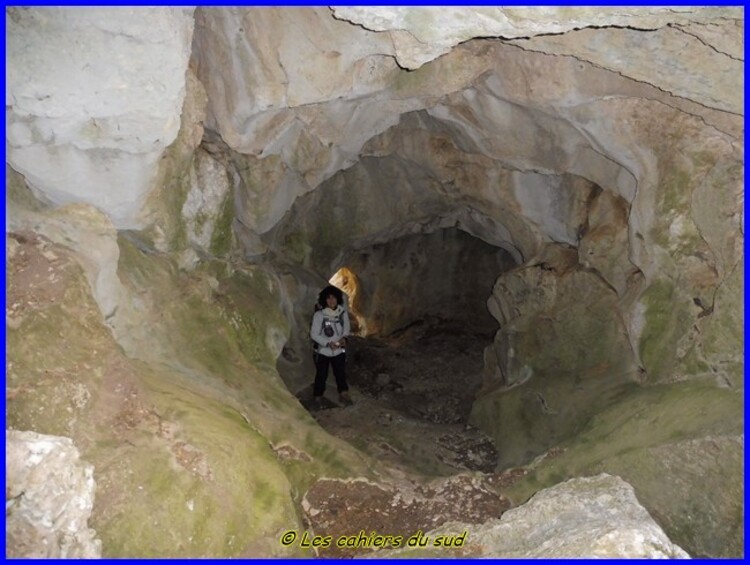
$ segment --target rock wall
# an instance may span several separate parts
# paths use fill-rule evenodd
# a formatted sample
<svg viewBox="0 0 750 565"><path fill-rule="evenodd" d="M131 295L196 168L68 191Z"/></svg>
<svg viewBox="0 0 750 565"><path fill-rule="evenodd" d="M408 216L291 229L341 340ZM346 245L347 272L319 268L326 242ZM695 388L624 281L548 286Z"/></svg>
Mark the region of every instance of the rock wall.
<svg viewBox="0 0 750 565"><path fill-rule="evenodd" d="M696 118L650 102L633 100L618 103L616 113L624 112L623 123L638 124L628 135L638 142L628 141L632 154L645 152L638 177L643 179L629 208L623 199L603 191L590 202L586 221L581 224L580 242L570 261L590 283L571 285L572 295L566 297L560 277L548 269L556 267L543 257L526 264L525 270L500 276L490 306L503 327L496 338L494 350L486 353L488 386L512 387L531 378L524 391L501 392L491 411L497 415L525 411L540 415L535 394L548 398L543 381L549 377L560 387L565 371L571 369L571 386L578 386L596 364L612 386L623 376L642 382L671 382L694 378L709 378L721 386L743 388L739 357L742 342L741 311L725 309L720 303L738 298L737 289L742 276L737 268L741 255L740 177L735 166L739 161L732 138L712 128L699 127ZM566 419L569 425L584 422L590 413L590 397L580 404L571 399L563 403L580 416ZM566 320L585 320L584 327L555 329L562 311ZM554 414L528 420L534 427L547 420L551 429L560 430ZM510 439L499 430L508 430L506 423L495 426L497 441L525 443L521 438ZM708 186L717 186L712 203L701 197ZM652 129L658 112L665 112L669 119ZM709 225L718 221L723 224L719 238ZM581 363L577 365L568 361L576 351ZM546 369L536 370L546 359L550 359ZM528 267L535 267L540 275L533 277ZM518 395L528 398L518 408ZM538 296L528 299L527 289ZM607 403L601 397L596 409ZM604 347L604 357L595 353ZM513 455L508 462L520 462Z"/></svg>
<svg viewBox="0 0 750 565"><path fill-rule="evenodd" d="M683 383L638 387L634 385L621 391L616 401L593 416L577 433L536 459L530 466L531 472L520 482L504 491L516 503L521 503L540 489L556 484L565 478L606 472L620 476L633 485L639 500L675 543L686 549L694 557L726 557L742 555L744 543L743 521L744 509L743 398L730 389L716 387L712 382L688 381Z"/></svg>
<svg viewBox="0 0 750 565"><path fill-rule="evenodd" d="M448 52L456 45L475 37L524 38L519 41L535 46L566 45L580 57L591 61L604 60L606 68L620 68L628 76L638 78L638 69L645 66L655 71L654 64L667 66L664 72L641 73L650 81L675 81L683 87L690 87L690 81L685 78L694 70L675 62L664 54L690 47L706 48L707 58L725 62L720 68L700 67L695 73L711 92L717 90L706 78L706 72L726 73L726 66L741 62L742 57L737 40L742 34L741 26L729 26L730 37L722 26L724 18L742 19L743 15L740 9L639 7L598 7L594 8L540 7L484 7L471 9L438 7L423 8L405 7L372 8L368 7L332 7L335 18L353 22L369 30L391 34L398 63L412 70ZM635 53L635 58L612 57L613 52ZM683 34L699 38L704 45L689 41ZM607 49L600 49L602 38L606 38ZM718 46L714 53L708 53L712 45ZM593 38L589 44L580 35ZM631 39L621 44L623 36Z"/></svg>
<svg viewBox="0 0 750 565"><path fill-rule="evenodd" d="M191 8L102 8L89 9L51 8L10 8L6 11L8 82L6 91L8 163L23 174L38 197L56 205L80 201L93 204L108 214L119 228L141 226L141 208L153 188L161 156L177 135L185 90L185 79L194 24Z"/></svg>
<svg viewBox="0 0 750 565"><path fill-rule="evenodd" d="M600 276L581 267L575 250L552 246L533 264L520 267L500 276L489 301L490 310L502 326L491 345L485 351L485 388L475 404L472 416L474 422L493 435L503 466L524 464L548 448L575 434L586 421L617 397L624 386L640 379L637 361L628 341L626 327L617 313L620 306L613 290Z"/></svg>

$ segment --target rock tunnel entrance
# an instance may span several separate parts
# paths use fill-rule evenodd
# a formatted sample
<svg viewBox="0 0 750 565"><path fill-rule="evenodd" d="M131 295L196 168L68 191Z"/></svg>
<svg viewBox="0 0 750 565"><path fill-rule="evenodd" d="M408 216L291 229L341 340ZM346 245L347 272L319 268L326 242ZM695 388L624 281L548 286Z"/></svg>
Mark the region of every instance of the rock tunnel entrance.
<svg viewBox="0 0 750 565"><path fill-rule="evenodd" d="M498 460L491 439L469 423L473 401L483 384L484 349L492 344L498 325L486 307L497 276L516 265L509 252L487 243L453 226L425 234L414 234L344 253L343 264L328 281L347 293L354 334L347 345L347 374L355 404L345 409L337 405L335 380L329 375L325 410L313 410L314 417L326 430L371 455L398 468L430 476L454 474L465 470L493 472ZM307 375L305 386L295 392L302 404L310 409L314 368L303 362L295 368L287 364L281 372L287 382L304 382L304 376L289 375L297 370Z"/></svg>
<svg viewBox="0 0 750 565"><path fill-rule="evenodd" d="M360 335L388 336L427 316L464 323L468 328L485 331L497 328L497 324L488 311L486 304L498 275L516 264L508 252L485 242L455 227L437 229L431 233L402 236L389 241L346 252L344 261L347 266L341 269L329 280L333 285L338 281L349 296L350 307L366 328Z"/></svg>

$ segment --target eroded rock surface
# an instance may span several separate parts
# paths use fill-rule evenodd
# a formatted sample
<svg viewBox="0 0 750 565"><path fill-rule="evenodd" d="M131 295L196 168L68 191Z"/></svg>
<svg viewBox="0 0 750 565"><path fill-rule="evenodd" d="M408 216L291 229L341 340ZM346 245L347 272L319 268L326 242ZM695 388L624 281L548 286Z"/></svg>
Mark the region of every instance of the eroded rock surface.
<svg viewBox="0 0 750 565"><path fill-rule="evenodd" d="M742 554L743 536L737 516L742 515L744 485L742 436L742 398L729 389L715 387L711 382L689 381L682 383L632 388L623 392L616 402L596 415L573 436L529 465L529 474L506 492L516 504L524 501L542 486L551 486L559 482L561 478L604 472L621 476L633 486L640 501L674 541L695 556L715 555L728 556Z"/></svg>
<svg viewBox="0 0 750 565"><path fill-rule="evenodd" d="M647 33L632 28L616 29L584 29L557 36L537 37L513 41L519 46L551 54L569 56L588 61L598 66L614 70L639 81L647 82L678 96L698 101L707 106L738 114L744 113L742 96L733 88L737 74L744 68L743 54L736 48L744 41L740 20L709 20L695 24L688 19L682 22L673 22ZM603 42L607 43L607 49L600 49Z"/></svg>
<svg viewBox="0 0 750 565"><path fill-rule="evenodd" d="M185 90L185 79L194 24L191 8L116 8L99 7L84 9L58 8L10 8L6 11L8 78L5 103L9 106L7 130L8 162L26 177L38 197L55 204L82 202L93 204L109 214L118 227L137 227L142 206L153 185L161 155L177 136Z"/></svg>
<svg viewBox="0 0 750 565"><path fill-rule="evenodd" d="M277 353L274 335L277 319L272 293L255 303L254 298L273 291L273 281L259 271L230 275L219 266L213 273L197 270L183 278L174 258L141 248L123 238L117 238L116 275L129 301L141 306L142 324L150 329L120 343L105 322L82 267L90 257L30 231L8 235L8 308L7 422L10 427L72 438L85 460L93 465L97 489L90 522L102 542L102 555L111 557L253 555L295 554L279 545L275 533L298 524L292 497L321 475L331 476L352 471L366 475L372 471L355 449L325 434L304 412L268 367ZM271 448L283 440L292 451L308 453L308 459L290 460ZM109 232L99 234L99 242L109 242Z"/></svg>
<svg viewBox="0 0 750 565"><path fill-rule="evenodd" d="M336 7L332 9L337 18L349 20L372 31L391 32L400 65L413 69L447 52L457 44L475 37L495 37L510 38L534 36L553 36L581 28L634 28L641 31L659 29L675 23L688 25L694 22L705 25L721 25L725 17L742 18L740 10L729 11L713 9L641 7L635 8L611 7L581 8L545 7L479 7L470 9L453 7Z"/></svg>
<svg viewBox="0 0 750 565"><path fill-rule="evenodd" d="M16 558L101 558L101 542L88 524L94 503L96 485L93 475L93 466L80 460L80 454L69 438L39 434L27 431L6 430L6 556Z"/></svg>
<svg viewBox="0 0 750 565"><path fill-rule="evenodd" d="M602 474L594 477L573 479L537 493L532 499L522 506L506 511L500 519L490 520L480 525L452 522L426 533L432 540L464 531L468 533L467 540L463 547L451 549L404 550L392 554L442 556L448 551L452 555L499 558L687 558L689 554L672 542L639 502L631 486L618 477Z"/></svg>
<svg viewBox="0 0 750 565"><path fill-rule="evenodd" d="M475 403L472 421L483 429L492 431L503 464L516 465L524 463L571 434L622 391L624 385L640 380L640 372L628 340L625 326L619 318L611 314L618 309L617 294L595 273L579 267L575 250L554 246L534 263L499 276L488 306L501 325L492 345L485 350L485 387Z"/></svg>

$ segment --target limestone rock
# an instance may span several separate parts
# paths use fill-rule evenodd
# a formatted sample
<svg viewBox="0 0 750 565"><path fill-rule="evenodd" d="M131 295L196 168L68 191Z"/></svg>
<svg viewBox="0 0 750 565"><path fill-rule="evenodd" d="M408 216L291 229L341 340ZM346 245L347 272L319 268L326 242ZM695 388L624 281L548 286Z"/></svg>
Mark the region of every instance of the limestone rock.
<svg viewBox="0 0 750 565"><path fill-rule="evenodd" d="M190 186L181 213L186 225L188 241L208 253L211 249L212 239L220 225L224 207L234 210L233 205L227 201L233 197L227 173L225 167L204 151L198 150L195 155L194 161L190 171Z"/></svg>
<svg viewBox="0 0 750 565"><path fill-rule="evenodd" d="M727 284L741 256L741 195L742 177L737 166L739 156L738 148L729 136L713 128L705 128L695 117L664 108L660 110L647 101L629 101L619 105L619 111L627 111L637 128L641 155L638 159L644 180L632 204L629 219L629 261L643 272L645 283L637 298L628 305L626 317L630 334L638 339L636 353L650 380L675 380L711 371L717 374L723 372L715 363L698 362L705 339L699 330L709 322L717 291ZM736 332L736 320L723 345L728 355L739 349L743 338ZM733 362L726 378L732 381L740 379L741 370ZM654 111L663 112L665 123L657 125ZM722 224L722 235L717 237L717 224ZM648 146L650 156L642 152Z"/></svg>
<svg viewBox="0 0 750 565"><path fill-rule="evenodd" d="M133 296L123 285L118 274L120 255L117 231L107 215L93 206L86 204L69 204L49 210L34 212L17 205L15 201L9 201L9 208L13 213L8 225L13 230L33 230L55 243L74 251L75 259L82 267L101 317L115 333L122 346L133 352L155 354L161 347L153 340L150 328L143 324L144 305L141 299ZM150 347L142 347L147 342Z"/></svg>
<svg viewBox="0 0 750 565"><path fill-rule="evenodd" d="M302 124L289 112L277 113L281 110L341 98L357 98L381 89L390 76L399 69L390 56L393 48L388 38L333 19L327 8L228 8L220 10L200 8L196 13L196 50L199 76L206 86L211 102L210 123L223 137L229 145L244 152L250 152L249 145L258 134L247 122L268 110L278 110L265 117L278 121L277 135L288 129L298 129Z"/></svg>
<svg viewBox="0 0 750 565"><path fill-rule="evenodd" d="M506 511L499 520L492 520L480 525L449 523L426 534L431 538L463 531L468 531L465 547L460 553L476 556L498 558L686 558L688 554L672 542L636 498L633 488L619 477L605 474L592 477L573 479L539 492L522 506Z"/></svg>
<svg viewBox="0 0 750 565"><path fill-rule="evenodd" d="M309 189L296 171L285 164L279 155L270 155L262 159L247 155L233 154L232 161L241 183L237 215L242 225L256 233L264 233L277 223L295 199Z"/></svg>
<svg viewBox="0 0 750 565"><path fill-rule="evenodd" d="M27 431L6 430L6 556L16 558L101 558L101 541L96 538L96 532L87 526L93 508L96 485L93 476L93 466L80 461L78 451L69 438L45 435Z"/></svg>
<svg viewBox="0 0 750 565"><path fill-rule="evenodd" d="M659 522L672 539L698 557L716 556L727 558L742 556L744 537L742 525L744 490L743 472L744 440L743 436L707 436L653 447L643 452L627 453L614 457L601 466L608 472L620 474L634 486L644 505ZM668 477L668 483L658 477Z"/></svg>
<svg viewBox="0 0 750 565"><path fill-rule="evenodd" d="M595 269L617 292L621 297L627 291L630 278L639 270L629 261L630 251L628 236L628 206L626 200L606 190L595 193L589 203L586 221L582 225L578 247L579 261L583 266Z"/></svg>
<svg viewBox="0 0 750 565"><path fill-rule="evenodd" d="M234 159L242 178L238 214L245 226L257 236L270 232L296 200L355 164L361 156L409 155L410 160L428 164L437 175L455 182L458 193L481 194L482 204L494 199L492 210L484 216L496 221L495 231L508 231L523 242L495 236L517 259L535 254L537 243L525 232L529 229L554 240L575 243L581 206L564 207L557 187L570 185L572 179L556 179L557 174L581 177L630 201L635 198L642 167L635 147L623 142L623 136L594 104L598 101L628 98L650 98L701 116L709 123L727 127L725 116L689 101L672 97L647 82L638 82L570 57L552 57L497 42L469 42L410 73L385 67L386 57L374 63L374 78L353 97L347 86L355 73L351 64L321 68L319 74L300 73L292 66L287 77L279 72L277 59L288 57L277 39L290 31L274 29L285 24L291 30L302 30L314 40L316 52L339 52L338 38L321 38L308 27L340 29L326 20L324 11L290 10L277 14L261 10L237 11L232 19L213 10L198 13L199 76L207 83L211 100L210 121L231 149L242 154ZM414 112L419 110L433 140L441 133L457 144L462 155L447 162L439 144L432 144L426 153L414 138L397 144L413 121ZM720 12L686 10L680 12L640 11L648 25L716 18ZM209 69L259 67L258 74L269 74L268 81L252 89L243 74L215 78ZM358 28L343 32L342 37L382 53L384 48L372 35ZM534 216L534 220L508 218L518 211ZM516 182L515 195L507 194L506 180ZM600 16L583 11L581 18L596 22ZM228 34L235 23L244 31L235 35ZM611 269L628 272L628 261ZM288 102L294 96L302 96L304 105ZM252 233L247 235L254 249L259 247ZM325 77L328 82L319 88L313 86ZM575 10L566 10L562 15L573 18ZM430 9L419 9L414 14L430 14ZM353 57L366 53L358 47ZM462 9L466 19L474 12ZM516 171L511 180L506 170Z"/></svg>
<svg viewBox="0 0 750 565"><path fill-rule="evenodd" d="M676 95L698 101L702 104L741 115L744 109L741 84L744 66L743 55L736 53L736 45L742 44L741 19L730 19L700 24L672 25L646 33L633 29L584 29L557 36L546 36L514 41L519 46L552 54L572 56L621 73L636 80L647 82ZM713 46L713 41L725 48L730 52L724 52Z"/></svg>
<svg viewBox="0 0 750 565"><path fill-rule="evenodd" d="M487 306L500 323L500 333L509 337L511 346L507 351L508 359L503 371L506 376L506 385L518 384L520 368L527 365L536 374L552 371L558 373L572 372L581 377L603 370L600 364L605 363L609 367L603 371L620 374L632 370L634 361L629 353L623 324L604 313L617 307L617 297L610 287L598 276L581 268L576 259L575 252L552 244L528 265L504 273L498 278ZM599 310L606 321L601 326L585 315ZM548 340L566 345L550 347L542 344L541 339ZM574 311L580 311L580 316L567 316ZM573 319L578 320L582 325L576 328ZM581 304L580 296L586 296L586 302ZM606 325L611 323L612 327L607 330Z"/></svg>
<svg viewBox="0 0 750 565"><path fill-rule="evenodd" d="M639 421L640 411L627 410L631 396L669 394L659 383L697 380L720 384L698 401L742 389L743 372L743 126L741 100L744 13L736 8L347 8L324 9L197 9L195 35L191 9L8 9L8 161L46 204L74 203L51 211L33 201L17 174L8 175L11 229L45 235L55 247L24 234L6 240L16 281L9 319L10 395L15 428L68 427L78 433L40 430L87 440L95 465L113 458L125 462L98 485L114 496L139 489L132 476L148 475L143 495L103 509L97 528L112 554L131 555L147 545L154 555L240 555L252 549L281 553L275 531L295 519L291 492L303 492L309 476L369 466L321 433L281 385L272 367L309 361L306 328L315 291L333 272L354 257L361 286L372 296L378 265L368 264L365 255L394 262L380 287L412 296L441 277L440 265L428 264L442 230L462 231L504 250L518 266L497 279L488 307L502 327L485 353L486 387L474 407L474 419L496 438L503 462L525 462L621 408L614 423ZM726 404L694 405L699 393L675 400L667 422L612 444L652 457L644 464L619 458L638 489L664 489L654 457L663 453L672 473L685 468L684 492L699 482L701 447L730 454L733 497L739 475L736 442L713 442L695 431L696 444L665 445L684 440L685 415L710 427L701 410L722 414ZM700 553L717 554L725 540L739 548L735 520L716 517L738 511L725 498L717 511L708 496L696 499L707 521L674 519L689 506L653 498L665 523ZM268 446L281 438L310 455L314 469L286 477ZM385 297L370 302L402 306L381 319L381 329L401 325L429 302ZM61 244L75 257L42 277L45 253L62 254ZM452 247L439 258L467 273L472 267ZM495 261L474 281L488 284L508 263ZM66 273L39 296L27 278L38 274L41 282ZM255 442L228 464L237 436ZM163 496L163 514L151 506L163 484L178 485ZM708 530L718 541L679 532L682 527ZM450 301L448 288L432 288L424 297ZM666 399L643 409L664 419ZM19 257L25 246L35 260L36 271ZM347 453L344 470L338 458L320 462L333 452ZM74 395L83 380L92 400ZM136 392L132 403L118 393L129 386ZM198 492L186 507L183 491ZM145 233L121 229L145 225ZM66 378L47 379L47 369Z"/></svg>
<svg viewBox="0 0 750 565"><path fill-rule="evenodd" d="M131 227L138 224L137 216L154 180L160 156L176 137L179 127L193 27L192 8L98 8L10 8L6 13L7 37L8 86L6 91L8 159L11 166L26 177L38 197L55 204L82 202L93 204L109 214L118 227Z"/></svg>
<svg viewBox="0 0 750 565"><path fill-rule="evenodd" d="M155 252L131 233L118 237L117 273L129 301L142 309L130 321L148 330L136 335L137 327L124 328L133 341L118 342L119 334L106 326L82 268L78 265L80 249L71 250L28 231L8 235L9 318L8 331L7 419L10 427L72 437L86 460L96 466L97 498L90 521L102 541L102 554L108 557L196 557L281 555L296 552L277 543L281 531L299 527L291 492L302 490L301 483L292 483L271 449L269 438L281 437L314 460L304 463L314 477L342 471L365 474L370 464L351 447L325 434L286 390L271 367L286 330L272 276L257 267L235 272L219 261L186 274L178 269L172 256ZM109 233L99 235L109 243Z"/></svg>
<svg viewBox="0 0 750 565"><path fill-rule="evenodd" d="M147 228L143 230L143 234L149 241L149 245L162 252L186 250L188 243L186 219L182 216L187 194L196 183L195 164L196 151L204 138L207 99L205 90L192 69L188 69L186 76L186 91L182 110L180 128L176 139L163 154L159 164L154 190L150 192L143 210L142 219Z"/></svg>
<svg viewBox="0 0 750 565"><path fill-rule="evenodd" d="M551 245L528 265L508 271L498 278L488 303L490 311L500 324L493 346L485 350L485 392L476 399L472 412L472 422L494 438L502 465L516 465L525 463L571 434L610 400L618 395L623 387L639 378L638 368L628 340L624 323L615 313L619 307L616 292L596 274L580 268L575 250Z"/></svg>
<svg viewBox="0 0 750 565"><path fill-rule="evenodd" d="M724 16L742 18L741 11L716 9L627 8L601 7L592 8L546 7L474 7L333 7L335 16L363 26L367 29L383 32L393 30L397 57L401 65L410 69L417 68L447 52L455 45L475 37L498 37L509 38L559 34L586 27L634 27L642 29L653 29L677 22L709 21Z"/></svg>
<svg viewBox="0 0 750 565"><path fill-rule="evenodd" d="M323 269L336 270L337 241L349 241L351 246L359 249L407 235L432 232L449 227L456 227L509 252L517 262L524 254L533 254L543 236L540 229L515 212L521 207L513 196L510 171L498 167L496 161L467 151L461 147L461 140L453 141L442 131L433 132L433 128L440 128L440 121L422 113L404 116L398 126L371 140L365 150L365 155L357 164L326 182L317 190L298 199L290 212L269 235L268 242L297 261L322 265L332 262ZM558 206L554 211L564 224L579 206ZM429 145L432 151L426 152L421 149L423 143ZM517 183L523 184L522 174Z"/></svg>
<svg viewBox="0 0 750 565"><path fill-rule="evenodd" d="M540 489L557 484L563 479L605 472L619 476L632 485L639 500L672 540L695 557L741 557L744 549L743 395L741 391L718 387L707 379L625 389L617 400L601 410L567 440L546 457L531 464L527 476L504 492L517 502L525 500Z"/></svg>
<svg viewBox="0 0 750 565"><path fill-rule="evenodd" d="M557 176L528 173L526 174L515 174L512 179L514 195L520 206L520 214L534 223L539 231L543 233L552 241L574 245L578 243L580 228L585 222L587 213L587 202L593 186L583 178L566 175Z"/></svg>

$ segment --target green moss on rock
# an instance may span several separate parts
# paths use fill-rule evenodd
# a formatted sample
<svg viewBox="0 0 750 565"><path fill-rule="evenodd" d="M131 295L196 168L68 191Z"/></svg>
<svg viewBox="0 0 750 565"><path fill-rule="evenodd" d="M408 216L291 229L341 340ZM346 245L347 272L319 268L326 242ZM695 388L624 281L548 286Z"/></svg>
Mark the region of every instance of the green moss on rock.
<svg viewBox="0 0 750 565"><path fill-rule="evenodd" d="M504 491L516 504L527 500L533 493L569 478L606 472L619 475L634 486L639 500L659 522L673 541L694 555L737 555L743 543L736 519L743 479L741 438L743 415L743 397L735 391L719 388L709 381L695 381L644 387L633 385L623 388L607 407L590 419L577 435L560 444L562 453L538 463L529 475Z"/></svg>
<svg viewBox="0 0 750 565"><path fill-rule="evenodd" d="M221 212L214 225L210 246L211 253L216 256L224 256L228 254L231 249L233 241L233 235L232 226L235 215L234 199L231 190L226 196L222 205Z"/></svg>
<svg viewBox="0 0 750 565"><path fill-rule="evenodd" d="M116 503L98 506L94 516L94 526L104 542L105 556L177 557L233 557L247 555L247 547L258 548L258 539L264 539L266 556L288 553L275 540L277 532L300 526L290 492L291 487L266 440L251 428L238 413L226 410L226 406L186 389L165 373L147 373L143 381L154 413L158 415L158 422L140 421L137 427L138 433L131 435L132 446L121 448L117 472L107 478L108 495L118 494ZM95 450L88 454L92 460L101 460Z"/></svg>
<svg viewBox="0 0 750 565"><path fill-rule="evenodd" d="M26 210L35 211L42 211L45 207L34 195L28 185L23 175L22 175L6 164L6 204L10 210L13 206L18 206Z"/></svg>
<svg viewBox="0 0 750 565"><path fill-rule="evenodd" d="M277 540L286 529L302 529L297 506L307 487L323 476L366 475L371 462L342 442L328 436L290 394L273 370L273 355L266 337L270 326L286 332L274 277L260 269L237 271L218 261L190 273L181 272L169 255L143 251L121 235L118 274L125 288L142 305L138 315L123 313L116 323L143 329L143 345L117 344L99 311L82 270L60 247L49 248L57 254L58 288L11 283L9 291L14 303L30 306L15 310L8 336L8 424L13 427L71 437L86 461L93 464L97 490L91 525L102 540L105 557L233 557L297 555L298 549L283 547ZM282 439L305 455L290 462L272 449ZM19 253L8 270L17 278L24 264ZM34 301L22 298L22 292L34 292Z"/></svg>
<svg viewBox="0 0 750 565"><path fill-rule="evenodd" d="M653 282L646 290L641 297L641 301L645 306L645 324L639 340L639 351L642 362L651 381L656 382L670 379L673 375L677 360L677 350L678 344L692 323L689 306L676 290L672 282L664 279L660 279Z"/></svg>
<svg viewBox="0 0 750 565"><path fill-rule="evenodd" d="M700 328L700 341L692 352L694 357L704 370L725 379L727 383L738 388L744 388L744 310L741 306L744 302L744 273L740 262L725 279L715 293L712 313L699 320Z"/></svg>

